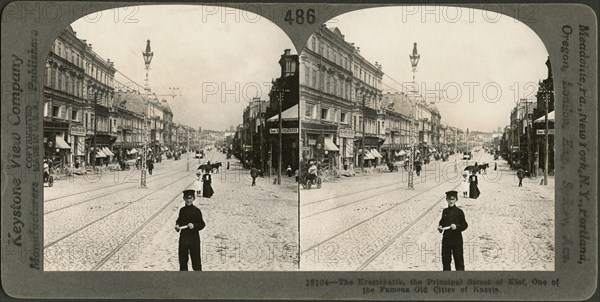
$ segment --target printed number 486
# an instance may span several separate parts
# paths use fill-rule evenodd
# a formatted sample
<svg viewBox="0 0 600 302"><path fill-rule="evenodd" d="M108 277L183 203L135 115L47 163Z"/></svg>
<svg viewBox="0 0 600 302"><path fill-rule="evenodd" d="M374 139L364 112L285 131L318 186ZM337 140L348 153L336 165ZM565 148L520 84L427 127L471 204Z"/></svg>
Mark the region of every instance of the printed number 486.
<svg viewBox="0 0 600 302"><path fill-rule="evenodd" d="M295 15L294 17L293 10L287 10L286 15L284 20L288 22L290 25L294 23L298 24L302 24L306 23L311 24L315 23L316 16L315 15L315 11L314 9L310 9L306 10L306 14L303 9L296 9L295 11Z"/></svg>

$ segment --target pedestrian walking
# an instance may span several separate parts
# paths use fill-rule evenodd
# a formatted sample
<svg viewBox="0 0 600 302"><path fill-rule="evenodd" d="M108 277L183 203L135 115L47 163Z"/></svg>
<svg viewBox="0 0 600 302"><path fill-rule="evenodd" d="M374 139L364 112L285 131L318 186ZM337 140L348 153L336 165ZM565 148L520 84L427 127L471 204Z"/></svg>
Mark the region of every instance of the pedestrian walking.
<svg viewBox="0 0 600 302"><path fill-rule="evenodd" d="M228 160L227 165L227 170L231 169L230 168L230 163Z"/></svg>
<svg viewBox="0 0 600 302"><path fill-rule="evenodd" d="M437 228L440 233L443 233L442 244L442 262L444 271L450 271L452 258L454 259L454 262L456 271L464 271L465 269L464 265L463 244L462 232L468 228L464 212L456 206L458 191L448 191L446 194L446 200L449 206L443 210L442 215Z"/></svg>
<svg viewBox="0 0 600 302"><path fill-rule="evenodd" d="M210 198L213 196L214 192L212 186L211 187L212 181L212 177L210 173L210 170L206 170L204 175L202 177L203 186L202 189L202 197Z"/></svg>
<svg viewBox="0 0 600 302"><path fill-rule="evenodd" d="M176 221L175 230L180 233L178 248L178 255L180 267L180 271L188 271L188 259L191 258L193 271L201 271L202 269L200 251L200 240L199 231L205 227L205 223L200 209L193 205L196 192L193 190L189 189L183 191L183 198L186 205L180 209L178 217Z"/></svg>
<svg viewBox="0 0 600 302"><path fill-rule="evenodd" d="M519 180L519 182L518 187L522 187L522 181L525 176L525 172L520 166L519 169L517 171L517 176Z"/></svg>
<svg viewBox="0 0 600 302"><path fill-rule="evenodd" d="M495 161L494 165L494 169L496 172L497 168L497 164Z"/></svg>
<svg viewBox="0 0 600 302"><path fill-rule="evenodd" d="M256 185L256 181L255 183L257 176L258 178L258 170L254 167L252 167L250 173L250 174L252 178L252 186L255 186Z"/></svg>
<svg viewBox="0 0 600 302"><path fill-rule="evenodd" d="M201 171L197 171L196 174L196 180L194 181L193 188L196 192L196 197L201 197L201 193L203 186L202 177L202 173Z"/></svg>
<svg viewBox="0 0 600 302"><path fill-rule="evenodd" d="M154 162L152 158L149 158L146 163L149 175L152 175L152 173L154 166Z"/></svg>
<svg viewBox="0 0 600 302"><path fill-rule="evenodd" d="M468 177L468 173L465 171L462 176L463 176L463 179L461 183L461 186L463 194L463 198L468 198L468 194L470 185Z"/></svg>
<svg viewBox="0 0 600 302"><path fill-rule="evenodd" d="M480 193L479 189L478 188L478 179L475 170L471 170L471 174L469 177L469 198L476 199L479 197Z"/></svg>
<svg viewBox="0 0 600 302"><path fill-rule="evenodd" d="M288 165L286 170L287 172L288 177L292 177L293 173L292 169L290 165Z"/></svg>
<svg viewBox="0 0 600 302"><path fill-rule="evenodd" d="M414 163L416 164L415 165L416 175L419 176L420 176L421 169L422 167L421 168L421 163L422 162L418 161Z"/></svg>

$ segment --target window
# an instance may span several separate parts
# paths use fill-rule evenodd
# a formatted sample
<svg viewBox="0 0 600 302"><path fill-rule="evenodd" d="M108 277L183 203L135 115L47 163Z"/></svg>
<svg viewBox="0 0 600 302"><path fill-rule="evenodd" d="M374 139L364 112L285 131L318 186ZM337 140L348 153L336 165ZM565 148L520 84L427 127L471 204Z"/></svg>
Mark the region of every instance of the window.
<svg viewBox="0 0 600 302"><path fill-rule="evenodd" d="M60 111L60 106L54 105L52 108L52 117L59 117Z"/></svg>
<svg viewBox="0 0 600 302"><path fill-rule="evenodd" d="M340 122L342 123L346 123L346 113L342 112L340 116Z"/></svg>
<svg viewBox="0 0 600 302"><path fill-rule="evenodd" d="M314 105L306 103L305 108L305 117L308 118L312 118L313 116Z"/></svg>
<svg viewBox="0 0 600 302"><path fill-rule="evenodd" d="M310 83L310 75L311 71L310 67L306 67L305 70L305 79L304 83L305 85L309 85Z"/></svg>
<svg viewBox="0 0 600 302"><path fill-rule="evenodd" d="M312 86L313 88L317 88L317 70L315 69L316 70L312 70Z"/></svg>
<svg viewBox="0 0 600 302"><path fill-rule="evenodd" d="M329 119L328 118L329 109L321 109L321 119L325 120Z"/></svg>

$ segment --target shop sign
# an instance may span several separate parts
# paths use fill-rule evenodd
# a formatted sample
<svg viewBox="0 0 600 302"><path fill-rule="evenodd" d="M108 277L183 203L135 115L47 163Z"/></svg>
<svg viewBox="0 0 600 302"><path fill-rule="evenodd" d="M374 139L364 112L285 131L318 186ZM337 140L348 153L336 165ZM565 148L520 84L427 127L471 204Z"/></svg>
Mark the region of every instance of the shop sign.
<svg viewBox="0 0 600 302"><path fill-rule="evenodd" d="M86 130L84 127L80 126L75 126L71 125L69 131L70 135L75 136L86 136Z"/></svg>
<svg viewBox="0 0 600 302"><path fill-rule="evenodd" d="M298 128L282 128L282 134L291 134L298 133ZM270 134L278 134L279 132L279 128L269 128Z"/></svg>
<svg viewBox="0 0 600 302"><path fill-rule="evenodd" d="M338 136L342 138L354 138L355 134L354 130L350 128L346 128L342 129L339 129Z"/></svg>
<svg viewBox="0 0 600 302"><path fill-rule="evenodd" d="M301 149L301 151L310 151L311 147L309 146L302 146Z"/></svg>
<svg viewBox="0 0 600 302"><path fill-rule="evenodd" d="M536 132L537 135L545 135L545 129L537 129ZM547 129L549 130L548 133L550 135L554 135L555 133L555 129Z"/></svg>
<svg viewBox="0 0 600 302"><path fill-rule="evenodd" d="M316 145L316 139L309 139L308 142L309 147L311 145Z"/></svg>

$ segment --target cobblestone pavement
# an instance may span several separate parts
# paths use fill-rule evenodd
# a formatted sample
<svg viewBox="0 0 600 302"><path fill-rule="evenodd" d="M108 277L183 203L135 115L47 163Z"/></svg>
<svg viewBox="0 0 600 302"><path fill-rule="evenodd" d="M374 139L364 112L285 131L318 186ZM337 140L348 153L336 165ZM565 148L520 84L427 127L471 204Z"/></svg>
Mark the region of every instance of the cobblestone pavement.
<svg viewBox="0 0 600 302"><path fill-rule="evenodd" d="M139 179L131 174L132 184L122 179L116 183L112 174L107 173L93 182L82 176L57 181L54 187L45 189L45 270L96 270L149 271L178 270L177 249L178 234L173 229L179 208L183 205L180 191L191 186L199 159L185 158L179 161L164 161L157 165L153 175L148 177L146 190L137 188ZM213 161L220 160L224 163L221 173L213 175L214 196L210 199L199 198L193 203L202 210L207 227L201 232L204 270L292 270L297 268L298 226L298 199L297 186L293 179L284 178L281 186L273 185L268 178L257 180L257 186L252 187L248 172L231 160L231 169L227 171L224 155L213 150L207 157ZM190 172L186 172L186 164L190 164Z"/></svg>
<svg viewBox="0 0 600 302"><path fill-rule="evenodd" d="M342 178L337 182L324 184L321 190L301 190L300 222L301 238L301 270L363 270L372 271L441 270L441 236L436 229L442 211L446 206L444 192L456 188L461 167L454 172L454 160L447 162L433 162L425 167L421 177L415 177L415 190L406 189L406 177L399 173L372 174L360 177ZM467 270L554 270L554 178L550 177L548 186L539 186L540 179L524 179L524 186L519 188L515 173L502 161L498 161L499 169L494 172L492 156L481 152L474 158L480 162L491 162L493 167L484 175L479 175L479 188L482 194L478 199L459 198L458 206L464 210L469 227L463 234L465 245L465 261ZM457 161L464 166L466 161Z"/></svg>

